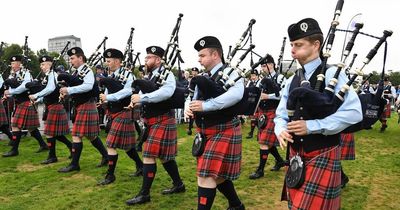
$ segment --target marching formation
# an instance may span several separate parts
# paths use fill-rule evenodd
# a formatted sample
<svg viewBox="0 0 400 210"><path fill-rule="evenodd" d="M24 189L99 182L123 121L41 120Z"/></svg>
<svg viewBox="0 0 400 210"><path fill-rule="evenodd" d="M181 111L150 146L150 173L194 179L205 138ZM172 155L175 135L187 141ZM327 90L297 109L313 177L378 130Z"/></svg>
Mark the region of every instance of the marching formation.
<svg viewBox="0 0 400 210"><path fill-rule="evenodd" d="M156 159L159 159L172 181L171 187L161 192L166 195L185 192L186 188L180 174L177 162L177 128L176 109L184 110L182 114L189 124L187 132L190 136L195 123L195 131L192 152L197 161L196 173L198 202L197 210L211 209L218 189L228 201L230 210L246 209L235 189L233 181L239 178L242 165L242 118L247 115L251 120L251 130L246 138L252 139L255 131L259 146L259 165L248 179L262 179L269 153L274 157L275 163L270 171L278 171L283 167L287 169L282 191L282 200L287 200L289 209L340 209L340 191L349 180L341 165L341 160L355 160L354 132L369 128L378 120L382 122L381 132L387 128L386 117L390 117L390 101L396 94L390 86L383 70L381 81L374 92L364 83L356 85L356 78L364 75L362 70L373 58L380 47L393 32L386 30L374 48L368 53L362 67L353 74L346 75L352 64L346 69L346 61L364 24L357 23L338 65L329 65L327 61L330 55L344 0L339 0L326 40L318 23L314 18L305 18L289 26L287 30L293 61L285 73L282 62L286 41L285 36L277 64L271 55L267 54L254 63L252 58L249 70L240 66L248 54L255 55L253 43L246 47L252 28L256 21L252 19L236 45L225 55L220 41L217 37L208 35L198 39L194 44L202 70L191 68L192 76L186 83L179 64L183 62L179 45L179 32L183 14L179 15L166 48L152 46L146 47L145 65L141 67L141 75L134 72L139 53L133 55L132 44L133 27L124 53L112 47L99 52L107 36L88 59L80 47L68 48L69 42L57 59L46 55L39 58L42 77L34 80L27 66L27 55L14 55L10 57L11 71L9 79L0 78L1 91L4 103L0 103L0 130L10 138L11 150L3 153L3 157L18 156L20 141L25 129L39 142L39 152L48 151L48 157L41 164L51 164L57 162L56 147L57 140L64 144L70 153L71 162L57 172L64 173L79 171L85 136L99 153L100 162L96 167L109 166L106 175L97 185L107 185L116 181L115 171L118 161L118 149L123 150L135 164L136 170L132 176L143 176L141 189L134 190L135 195L125 203L129 206L151 202L151 187L157 173ZM65 52L69 57L72 74L56 71L57 64ZM47 145L38 129L39 121L37 103L43 103L45 107L43 118ZM108 120L105 126L107 136L104 142L99 137L103 117L98 113L103 109ZM103 67L96 64L103 59L108 75L103 72L100 77L96 77L93 70L95 66L101 72ZM286 156L282 158L276 147L286 148ZM299 67L293 74L288 71L295 61ZM71 110L64 105L71 100L73 104ZM70 132L68 114L71 113L72 127ZM174 74L176 63L178 67L178 81ZM243 51L242 55L234 62L235 55ZM15 104L14 110L10 110L10 102ZM28 49L26 36L24 49ZM67 138L68 133L72 136L71 140Z"/></svg>

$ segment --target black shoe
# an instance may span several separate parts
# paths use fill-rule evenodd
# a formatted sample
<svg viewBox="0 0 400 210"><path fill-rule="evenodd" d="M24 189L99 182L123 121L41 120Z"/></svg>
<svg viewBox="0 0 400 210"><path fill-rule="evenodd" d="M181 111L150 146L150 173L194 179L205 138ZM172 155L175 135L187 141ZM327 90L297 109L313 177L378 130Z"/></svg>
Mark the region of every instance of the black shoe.
<svg viewBox="0 0 400 210"><path fill-rule="evenodd" d="M97 184L100 185L107 185L113 183L116 179L115 175L113 174L107 174L104 180L101 181Z"/></svg>
<svg viewBox="0 0 400 210"><path fill-rule="evenodd" d="M70 165L67 166L58 170L58 172L63 173L67 173L73 171L79 171L80 169L80 167L79 166L75 166L70 164Z"/></svg>
<svg viewBox="0 0 400 210"><path fill-rule="evenodd" d="M141 168L137 169L138 170L129 176L135 177L138 177L143 175L143 170L144 169Z"/></svg>
<svg viewBox="0 0 400 210"><path fill-rule="evenodd" d="M254 136L250 134L249 133L247 137L246 135L246 139L252 139L253 137Z"/></svg>
<svg viewBox="0 0 400 210"><path fill-rule="evenodd" d="M344 188L349 181L349 178L345 175L346 176L342 177L341 182L341 188Z"/></svg>
<svg viewBox="0 0 400 210"><path fill-rule="evenodd" d="M49 164L57 162L59 160L55 157L50 157L52 158L49 158L41 162L41 164Z"/></svg>
<svg viewBox="0 0 400 210"><path fill-rule="evenodd" d="M187 135L192 135L192 130L187 129L189 130L187 130Z"/></svg>
<svg viewBox="0 0 400 210"><path fill-rule="evenodd" d="M38 150L37 149L36 153L45 152L43 151L47 151L50 149L46 146L40 146Z"/></svg>
<svg viewBox="0 0 400 210"><path fill-rule="evenodd" d="M241 203L240 206L234 207L228 207L227 210L245 210L245 207L243 203Z"/></svg>
<svg viewBox="0 0 400 210"><path fill-rule="evenodd" d="M109 165L108 164L108 158L106 157L102 157L102 158L101 162L97 165L95 166L97 167L101 167Z"/></svg>
<svg viewBox="0 0 400 210"><path fill-rule="evenodd" d="M278 161L280 162L276 161L274 166L269 170L272 171L279 171L281 167L284 167L285 166L285 162L283 161Z"/></svg>
<svg viewBox="0 0 400 210"><path fill-rule="evenodd" d="M171 194L184 192L186 191L185 186L183 183L181 185L175 186L175 185L171 188L163 190L162 193L162 194L166 195L167 194Z"/></svg>
<svg viewBox="0 0 400 210"><path fill-rule="evenodd" d="M140 194L131 199L126 201L126 204L129 205L141 204L145 203L150 202L150 195L144 195Z"/></svg>
<svg viewBox="0 0 400 210"><path fill-rule="evenodd" d="M388 126L386 125L382 125L380 129L380 132L383 133Z"/></svg>
<svg viewBox="0 0 400 210"><path fill-rule="evenodd" d="M19 154L18 150L10 150L9 152L3 153L4 154L1 156L6 157L18 156Z"/></svg>
<svg viewBox="0 0 400 210"><path fill-rule="evenodd" d="M260 178L264 176L264 172L260 170L255 171L257 172L252 173L249 177L251 179L256 179Z"/></svg>

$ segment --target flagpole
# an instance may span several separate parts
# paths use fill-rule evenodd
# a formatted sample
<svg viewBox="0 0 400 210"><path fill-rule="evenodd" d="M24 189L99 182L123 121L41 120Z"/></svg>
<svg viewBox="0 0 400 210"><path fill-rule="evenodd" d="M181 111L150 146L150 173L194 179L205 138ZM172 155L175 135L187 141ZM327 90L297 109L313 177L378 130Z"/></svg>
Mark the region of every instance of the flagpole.
<svg viewBox="0 0 400 210"><path fill-rule="evenodd" d="M341 59L342 61L343 57L344 51L347 39L347 36L349 28L354 18L358 16L362 15L362 13L358 13L352 17L349 22L347 26L346 33L345 31L345 36L342 48Z"/></svg>

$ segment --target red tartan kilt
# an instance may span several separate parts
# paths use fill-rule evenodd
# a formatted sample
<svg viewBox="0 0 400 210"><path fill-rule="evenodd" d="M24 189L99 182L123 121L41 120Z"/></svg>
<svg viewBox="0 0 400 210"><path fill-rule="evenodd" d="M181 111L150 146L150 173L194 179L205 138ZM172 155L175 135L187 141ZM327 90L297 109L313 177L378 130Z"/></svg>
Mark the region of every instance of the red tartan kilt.
<svg viewBox="0 0 400 210"><path fill-rule="evenodd" d="M2 125L6 125L8 124L8 120L6 112L4 106L2 102L0 102L0 126Z"/></svg>
<svg viewBox="0 0 400 210"><path fill-rule="evenodd" d="M382 112L381 118L386 119L386 118L390 118L391 116L391 106L389 102L388 102L385 107L383 114Z"/></svg>
<svg viewBox="0 0 400 210"><path fill-rule="evenodd" d="M264 129L259 129L258 136L258 143L261 145L267 145L270 147L275 146L279 146L279 142L274 132L274 130L275 124L273 120L275 117L275 109L271 109L273 110L268 110L262 111L261 110L260 115L265 114L267 119L266 118L267 122L266 125Z"/></svg>
<svg viewBox="0 0 400 210"><path fill-rule="evenodd" d="M14 127L21 129L33 130L39 127L40 125L38 114L34 107L30 105L30 101L26 101L21 103L17 105L15 112L11 120L11 126Z"/></svg>
<svg viewBox="0 0 400 210"><path fill-rule="evenodd" d="M147 139L144 144L143 157L152 158L159 158L163 160L171 160L175 159L177 152L177 132L176 121L173 113L167 113L156 117L148 118L144 118L144 122L148 125L149 130L149 134Z"/></svg>
<svg viewBox="0 0 400 210"><path fill-rule="evenodd" d="M341 134L340 146L341 150L341 160L355 160L355 146L354 135L353 133L349 133L347 134Z"/></svg>
<svg viewBox="0 0 400 210"><path fill-rule="evenodd" d="M99 134L99 118L97 108L94 102L88 102L77 106L76 111L77 112L74 124L73 125L72 132L72 136L83 137L85 136L90 138L91 137L97 137Z"/></svg>
<svg viewBox="0 0 400 210"><path fill-rule="evenodd" d="M63 105L61 104L53 104L48 106L47 105L48 113L47 118L45 122L44 134L48 135L53 137L62 135L66 135L70 133L67 117L67 115Z"/></svg>
<svg viewBox="0 0 400 210"><path fill-rule="evenodd" d="M134 132L135 128L134 125L132 121L132 111L125 110L114 114L112 114L112 119L113 119L110 130L107 136L106 143L107 147L110 148L117 148L121 149L128 150L134 147L135 145L135 139Z"/></svg>
<svg viewBox="0 0 400 210"><path fill-rule="evenodd" d="M341 172L340 159L340 148L337 146L331 147L306 153L302 150L298 151L304 162L306 163L305 180L302 186L298 189L291 189L287 188L288 196L288 203L289 209L340 209ZM290 153L290 157L294 156L297 152L291 149Z"/></svg>
<svg viewBox="0 0 400 210"><path fill-rule="evenodd" d="M229 180L233 180L238 179L240 175L241 163L242 140L241 127L239 120L235 118L235 119L229 122L202 129L198 127L196 131L203 133L207 139L203 155L197 158L197 176L202 177L220 177Z"/></svg>

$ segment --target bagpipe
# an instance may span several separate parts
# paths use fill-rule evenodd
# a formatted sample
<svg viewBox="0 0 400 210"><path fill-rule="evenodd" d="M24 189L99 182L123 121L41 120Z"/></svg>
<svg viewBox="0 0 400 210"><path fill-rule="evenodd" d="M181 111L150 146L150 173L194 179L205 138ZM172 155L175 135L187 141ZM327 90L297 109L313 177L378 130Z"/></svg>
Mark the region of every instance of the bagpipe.
<svg viewBox="0 0 400 210"><path fill-rule="evenodd" d="M322 119L336 112L343 103L345 95L358 75L363 75L362 70L373 58L382 44L386 41L386 38L392 35L391 31L384 31L377 44L368 54L363 62L363 65L340 90L337 94L334 94L335 87L338 81L339 74L345 65L345 62L354 44L355 39L363 25L359 23L355 25L352 37L346 46L343 57L340 63L338 63L336 72L326 88L321 91L321 87L324 82L326 69L327 60L330 56L330 53L335 35L336 27L339 23L338 18L341 12L341 8L343 5L343 1L339 0L332 23L326 46L326 52L322 54L324 58L320 67L320 70L314 89L310 87L310 82L306 81L302 68L297 71L298 77L300 77L300 87L294 88L289 94L287 105L289 120L297 120L301 119L305 120L312 119ZM370 126L379 118L379 113L381 113L381 102L380 97L382 93L382 88L378 88L376 95L380 96L376 98L367 94L359 96L361 102L363 115L363 120L360 122L347 128L344 132L354 132Z"/></svg>
<svg viewBox="0 0 400 210"><path fill-rule="evenodd" d="M22 83L24 79L26 73L29 73L29 69L27 68L30 61L29 57L28 36L25 36L25 40L23 48L22 63L22 67L18 73L16 73L11 70L9 78L7 78L4 82L4 89L15 88L19 87ZM28 92L24 92L15 96L15 99L17 103L23 102L29 100L28 96Z"/></svg>
<svg viewBox="0 0 400 210"><path fill-rule="evenodd" d="M43 90L46 86L49 81L47 81L47 77L41 80L40 77L42 71L40 71L33 81L26 83L25 86L28 90L28 94L31 95L31 94L35 94ZM54 72L55 67L57 66L60 60L65 54L67 52L70 41L68 41L62 50L57 58L54 58L51 66L49 70L51 74L53 72ZM56 84L56 90L54 91L58 91L60 89L59 88Z"/></svg>
<svg viewBox="0 0 400 210"><path fill-rule="evenodd" d="M106 41L108 38L106 36L98 46L95 51L89 58L82 68L81 70L76 69L75 71L70 74L68 73L62 73L58 74L57 79L57 83L59 87L70 87L77 86L83 84L83 80L86 75L91 71L93 67L97 65L103 58L103 57L99 51L101 47L101 46L105 46ZM89 97L93 97L94 98L98 97L98 96L100 92L99 87L96 80L95 80L94 84L89 96L87 94L89 93L84 93L74 94L76 97L73 96L75 103L76 104L80 104L82 103L81 99L86 100L88 96ZM64 99L64 95L60 94L59 98L59 102L62 102ZM86 96L84 97L78 97L80 96Z"/></svg>
<svg viewBox="0 0 400 210"><path fill-rule="evenodd" d="M253 64L251 68L247 70L243 69L239 67L242 62L246 57L255 47L255 45L250 45L240 57L235 65L232 65L231 62L233 58L239 50L243 50L242 43L249 35L253 25L256 21L253 19L251 19L247 28L242 35L239 40L236 44L234 49L228 54L227 60L219 70L217 71L216 76L210 77L199 75L191 79L189 86L189 96L192 101L194 94L196 86L203 95L204 99L215 98L224 93L238 81L243 78L250 73L251 69L255 69L265 58L260 58L259 62ZM245 88L245 90L241 101L229 108L223 113L229 114L233 114L230 112L235 112L235 115L239 115L243 114L248 115L254 113L255 108L259 99L260 95L259 91L254 87L248 87L250 88ZM236 77L232 79L230 75L234 72L238 73ZM201 115L211 114L214 112L202 112ZM230 71L226 71L227 68Z"/></svg>
<svg viewBox="0 0 400 210"><path fill-rule="evenodd" d="M134 28L132 26L130 33L125 50L123 54L121 70L118 74L113 74L108 77L102 78L99 79L99 85L100 89L108 89L108 94L112 94L122 90L132 72L131 73L131 68L134 67L140 53L138 52L135 59L133 61L133 56L132 41ZM109 103L107 104L113 107L109 107L112 112L118 112L124 109L124 107L129 105L130 101L129 97L123 99L117 103ZM106 101L100 101L100 104L104 103Z"/></svg>
<svg viewBox="0 0 400 210"><path fill-rule="evenodd" d="M179 14L179 16L172 32L167 46L161 59L161 64L156 74L155 73L151 79L152 80L140 79L133 81L132 86L133 93L136 94L140 91L143 93L149 93L159 89L165 82L169 74L173 74L171 69L178 60L178 64L184 62L180 54L178 34L180 29L181 21L183 14ZM168 99L159 103L147 104L153 109L171 109L182 108L184 107L185 97L187 91L184 88L176 87L174 92L172 96ZM135 105L130 103L129 108L131 108Z"/></svg>
<svg viewBox="0 0 400 210"><path fill-rule="evenodd" d="M215 98L228 91L230 87L234 86L236 82L245 77L250 73L251 69L255 69L266 58L262 58L248 70L243 69L239 67L242 62L246 57L256 46L252 44L246 49L243 48L251 35L252 28L255 23L255 19L251 19L247 27L236 44L234 49L228 51L227 59L222 66L211 78L203 75L199 75L192 78L189 84L189 98L191 102L193 99L196 86L198 90L202 95L204 99ZM254 86L245 88L243 95L240 101L234 105L223 110L222 115L230 116L243 115L252 115L255 111L260 98L261 93L257 87ZM245 51L238 60L236 64L232 64L231 62L233 58L239 50L246 50ZM194 113L199 117L215 115L218 111L210 111L204 112ZM193 118L189 118L189 127L187 132L190 133L193 126ZM235 71L238 75L232 79L230 75ZM196 135L195 142L199 142L199 135ZM192 151L194 156L200 152ZM195 148L199 149L201 147L195 147L194 145L193 149Z"/></svg>

